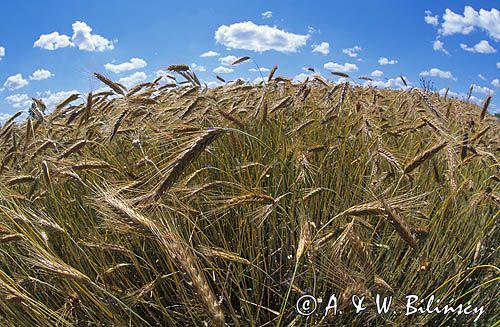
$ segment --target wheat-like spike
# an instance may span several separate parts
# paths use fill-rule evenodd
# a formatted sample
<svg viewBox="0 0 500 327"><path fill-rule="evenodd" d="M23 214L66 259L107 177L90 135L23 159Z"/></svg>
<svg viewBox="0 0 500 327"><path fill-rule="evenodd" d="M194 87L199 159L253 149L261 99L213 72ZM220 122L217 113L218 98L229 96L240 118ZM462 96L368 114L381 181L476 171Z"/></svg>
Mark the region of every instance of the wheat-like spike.
<svg viewBox="0 0 500 327"><path fill-rule="evenodd" d="M290 102L291 98L291 96L287 96L277 103L269 112L270 115L279 109L285 107Z"/></svg>
<svg viewBox="0 0 500 327"><path fill-rule="evenodd" d="M125 95L125 91L124 87L119 84L112 81L106 77L96 72L94 74L96 78L97 78L102 82L108 86L116 93L120 95Z"/></svg>
<svg viewBox="0 0 500 327"><path fill-rule="evenodd" d="M60 160L69 156L73 153L77 152L83 148L87 143L87 140L80 140L74 144L69 148L59 155L58 159Z"/></svg>
<svg viewBox="0 0 500 327"><path fill-rule="evenodd" d="M380 155L388 161L393 165L399 170L402 171L401 165L400 165L398 161L392 153L380 147L377 149L379 155Z"/></svg>
<svg viewBox="0 0 500 327"><path fill-rule="evenodd" d="M65 263L61 261L53 255L42 249L38 248L31 250L31 257L27 261L39 268L49 273L51 273L64 279L72 280L83 283L92 283L89 277L84 274L76 269Z"/></svg>
<svg viewBox="0 0 500 327"><path fill-rule="evenodd" d="M448 144L447 141L442 142L436 145L431 148L424 151L419 154L414 158L405 166L404 171L405 174L409 174L411 172L431 157L438 152Z"/></svg>
<svg viewBox="0 0 500 327"><path fill-rule="evenodd" d="M30 183L34 181L35 181L35 177L31 175L21 175L10 179L6 182L8 186L18 185L16 184Z"/></svg>
<svg viewBox="0 0 500 327"><path fill-rule="evenodd" d="M163 244L171 255L177 265L184 273L186 278L191 282L193 287L198 294L198 298L204 308L212 323L216 326L225 326L225 319L219 303L216 298L200 268L194 256L189 252L187 247L183 245L179 236L172 232L162 232L160 238Z"/></svg>
<svg viewBox="0 0 500 327"><path fill-rule="evenodd" d="M276 64L271 70L268 76L268 81L269 83L272 79L275 73L278 68L278 67Z"/></svg>
<svg viewBox="0 0 500 327"><path fill-rule="evenodd" d="M239 119L228 113L224 112L224 111L219 109L217 112L226 119L232 122L237 125L240 129L244 129L244 125Z"/></svg>
<svg viewBox="0 0 500 327"><path fill-rule="evenodd" d="M200 136L192 142L190 146L177 157L170 166L167 173L164 177L162 181L154 191L154 197L158 198L167 190L172 186L190 162L196 158L209 145L227 130L226 129L220 128L212 128L207 130Z"/></svg>
<svg viewBox="0 0 500 327"><path fill-rule="evenodd" d="M111 141L113 139L117 132L124 118L128 115L129 111L129 109L127 108L121 113L113 125L112 131L110 136L109 139Z"/></svg>
<svg viewBox="0 0 500 327"><path fill-rule="evenodd" d="M430 110L439 118L446 120L446 117L445 117L441 114L430 100L428 96L421 91L419 89L415 88L415 92L419 95Z"/></svg>
<svg viewBox="0 0 500 327"><path fill-rule="evenodd" d="M412 248L417 249L417 245L416 241L409 228L404 221L399 215L396 210L392 208L380 197L380 202L384 208L388 221L392 224L396 231L401 237L404 240L409 244Z"/></svg>
<svg viewBox="0 0 500 327"><path fill-rule="evenodd" d="M483 120L485 116L489 105L491 101L492 97L493 96L489 95L488 96L485 100L483 104L481 113L480 114L480 121L482 121Z"/></svg>
<svg viewBox="0 0 500 327"><path fill-rule="evenodd" d="M226 260L237 262L246 265L251 265L250 261L240 256L236 253L231 252L226 250L222 248L212 247L200 246L199 249L201 253L205 256L209 257L213 257L221 259Z"/></svg>

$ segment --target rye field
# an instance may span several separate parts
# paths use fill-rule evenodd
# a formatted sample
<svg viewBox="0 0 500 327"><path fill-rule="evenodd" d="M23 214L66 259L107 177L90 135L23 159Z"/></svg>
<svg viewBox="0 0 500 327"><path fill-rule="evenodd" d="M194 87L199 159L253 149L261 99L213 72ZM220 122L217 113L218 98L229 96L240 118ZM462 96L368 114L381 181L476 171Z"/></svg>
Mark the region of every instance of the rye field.
<svg viewBox="0 0 500 327"><path fill-rule="evenodd" d="M73 95L49 111L38 98L29 118L14 117L0 128L0 326L440 326L495 326L500 322L499 295L500 120L487 112L490 97L482 107L423 88L409 87L401 91L360 86L347 75L338 83L313 74L302 83L293 83L274 69L258 86L234 80L216 88L205 88L186 65L171 65L171 78L158 79L128 89L100 74L94 75L110 90ZM432 296L452 305L472 303L484 309L478 320L476 314L405 313L409 293L427 300ZM390 313L380 314L375 309L378 295L393 297ZM319 300L316 312L303 312L298 300L307 295ZM350 302L353 297L364 298L365 312L357 313ZM331 295L336 295L337 312L324 312Z"/></svg>

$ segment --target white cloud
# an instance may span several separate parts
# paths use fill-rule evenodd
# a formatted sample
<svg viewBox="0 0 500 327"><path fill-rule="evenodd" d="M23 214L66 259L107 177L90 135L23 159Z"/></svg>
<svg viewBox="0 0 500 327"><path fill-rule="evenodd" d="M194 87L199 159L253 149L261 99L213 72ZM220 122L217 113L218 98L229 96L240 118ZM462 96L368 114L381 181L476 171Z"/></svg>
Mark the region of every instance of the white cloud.
<svg viewBox="0 0 500 327"><path fill-rule="evenodd" d="M42 93L38 93L38 95L43 102L47 107L50 110L67 98L71 95L77 93L75 94L81 93L76 90L66 91L61 91L53 93L53 92L49 90Z"/></svg>
<svg viewBox="0 0 500 327"><path fill-rule="evenodd" d="M297 83L303 83L307 78L311 79L312 75L312 74L301 73L297 75L292 79L292 82Z"/></svg>
<svg viewBox="0 0 500 327"><path fill-rule="evenodd" d="M397 64L398 62L398 61L393 59L391 60L387 59L389 58L384 57L380 57L378 61L379 64L382 65L387 65L391 64L389 65Z"/></svg>
<svg viewBox="0 0 500 327"><path fill-rule="evenodd" d="M8 104L15 108L24 108L29 106L31 102L31 101L27 94L12 94L14 95L7 96L5 99Z"/></svg>
<svg viewBox="0 0 500 327"><path fill-rule="evenodd" d="M362 49L362 48L358 46L353 46L355 47L343 49L342 52L350 57L357 57L359 53Z"/></svg>
<svg viewBox="0 0 500 327"><path fill-rule="evenodd" d="M487 87L483 87L475 84L473 84L473 92L476 93L481 93L487 95L491 95L495 93L495 91Z"/></svg>
<svg viewBox="0 0 500 327"><path fill-rule="evenodd" d="M142 72L136 72L126 77L123 77L118 80L118 82L128 88L133 86L147 79L147 77L146 73Z"/></svg>
<svg viewBox="0 0 500 327"><path fill-rule="evenodd" d="M467 99L468 95L464 93L458 93L451 91L448 90L448 96L450 97L462 99ZM482 105L483 99L481 99L475 96L471 96L469 100L470 100L470 102L475 104L478 105ZM447 88L443 88L438 91L438 92L441 96L445 96L443 95L447 92ZM493 106L489 107L492 108L493 108Z"/></svg>
<svg viewBox="0 0 500 327"><path fill-rule="evenodd" d="M272 17L272 11L267 11L261 14L262 18L268 19Z"/></svg>
<svg viewBox="0 0 500 327"><path fill-rule="evenodd" d="M328 55L330 51L329 48L329 43L327 42L322 42L321 44L317 45L312 45L313 50L312 51L312 52L316 52L320 53L324 55Z"/></svg>
<svg viewBox="0 0 500 327"><path fill-rule="evenodd" d="M33 47L39 47L46 50L55 50L59 48L65 48L63 47L73 46L73 44L70 40L70 37L66 35L60 35L57 31L49 34L42 34L37 41L34 42Z"/></svg>
<svg viewBox="0 0 500 327"><path fill-rule="evenodd" d="M235 70L234 69L221 66L218 67L214 69L213 70L214 73L219 73L223 74L227 73L231 73Z"/></svg>
<svg viewBox="0 0 500 327"><path fill-rule="evenodd" d="M43 69L39 69L32 73L32 75L28 78L31 80L42 80L47 79L54 76L50 71Z"/></svg>
<svg viewBox="0 0 500 327"><path fill-rule="evenodd" d="M241 49L262 52L272 50L287 53L297 52L299 48L305 45L310 36L308 35L302 35L286 32L275 27L271 27L267 25L257 25L250 21L246 21L229 25L223 25L218 28L215 33L215 38L216 42L224 45L229 48Z"/></svg>
<svg viewBox="0 0 500 327"><path fill-rule="evenodd" d="M497 68L500 68L500 62L497 62L496 65Z"/></svg>
<svg viewBox="0 0 500 327"><path fill-rule="evenodd" d="M114 43L97 34L92 34L92 28L84 22L77 21L72 24L73 34L70 40L69 36L55 32L48 34L42 34L37 41L34 42L33 47L39 47L48 50L53 50L70 46L72 47L76 46L78 49L86 51L95 51L100 52L114 49Z"/></svg>
<svg viewBox="0 0 500 327"><path fill-rule="evenodd" d="M468 34L475 30L476 27L482 29L491 37L496 40L500 40L500 13L497 9L493 8L490 11L482 9L478 12L470 6L465 6L463 16L455 13L451 9L446 9L443 18L443 22L439 31L440 34L445 35L450 35L458 33L463 34Z"/></svg>
<svg viewBox="0 0 500 327"><path fill-rule="evenodd" d="M491 85L497 88L500 88L500 81L499 79L495 79L491 81Z"/></svg>
<svg viewBox="0 0 500 327"><path fill-rule="evenodd" d="M358 71L358 68L356 64L346 63L343 65L337 63L329 62L325 64L324 63L324 68L328 70L335 71L349 72Z"/></svg>
<svg viewBox="0 0 500 327"><path fill-rule="evenodd" d="M478 76L481 80L486 81L487 80L482 74L478 74Z"/></svg>
<svg viewBox="0 0 500 327"><path fill-rule="evenodd" d="M437 68L433 68L427 71L423 71L419 74L420 76L431 77L437 77L445 79L451 79L455 80L455 79L451 72L447 71L443 71Z"/></svg>
<svg viewBox="0 0 500 327"><path fill-rule="evenodd" d="M211 51L208 51L200 55L200 57L210 57L219 56L220 54L214 51L210 50Z"/></svg>
<svg viewBox="0 0 500 327"><path fill-rule="evenodd" d="M435 40L434 42L433 40L433 50L436 51L440 51L446 54L450 54L449 53L444 47L444 43L443 42L439 40Z"/></svg>
<svg viewBox="0 0 500 327"><path fill-rule="evenodd" d="M460 46L463 50L475 53L480 53L485 54L496 53L497 51L496 49L491 46L487 40L482 40L472 47L468 47L466 44L462 43L461 42Z"/></svg>
<svg viewBox="0 0 500 327"><path fill-rule="evenodd" d="M77 21L72 24L73 32L72 41L80 50L91 51L96 51L100 52L114 49L114 43L101 36L96 34L92 34L92 28L84 22Z"/></svg>
<svg viewBox="0 0 500 327"><path fill-rule="evenodd" d="M369 74L373 77L381 77L383 74L383 72L379 70L375 70Z"/></svg>
<svg viewBox="0 0 500 327"><path fill-rule="evenodd" d="M5 48L2 46L0 46L0 62L5 55Z"/></svg>
<svg viewBox="0 0 500 327"><path fill-rule="evenodd" d="M219 58L219 61L222 65L229 66L238 59L238 57L231 55L230 55L223 57Z"/></svg>
<svg viewBox="0 0 500 327"><path fill-rule="evenodd" d="M206 68L203 66L197 65L196 63L192 63L191 66L191 67L193 71L204 72L206 71Z"/></svg>
<svg viewBox="0 0 500 327"><path fill-rule="evenodd" d="M270 69L263 67L259 67L261 68L258 70L255 68L250 68L249 71L252 72L258 72L260 70L260 72L268 72L269 70Z"/></svg>
<svg viewBox="0 0 500 327"><path fill-rule="evenodd" d="M130 61L119 64L106 63L104 66L106 70L110 71L117 74L126 71L134 70L143 68L147 66L147 62L140 58L131 58Z"/></svg>
<svg viewBox="0 0 500 327"><path fill-rule="evenodd" d="M23 78L21 73L14 75L7 78L7 79L3 85L6 88L10 90L16 90L21 88L29 84L29 81Z"/></svg>
<svg viewBox="0 0 500 327"><path fill-rule="evenodd" d="M438 16L432 16L432 12L428 10L425 11L426 17L425 15L424 19L426 23L431 25L436 26L438 25Z"/></svg>
<svg viewBox="0 0 500 327"><path fill-rule="evenodd" d="M396 77L398 78L392 78L384 82L385 81L367 81L363 84L366 86L383 88L398 89L407 89L402 80L400 77ZM403 77L407 82L409 86L411 86L411 82L404 76Z"/></svg>

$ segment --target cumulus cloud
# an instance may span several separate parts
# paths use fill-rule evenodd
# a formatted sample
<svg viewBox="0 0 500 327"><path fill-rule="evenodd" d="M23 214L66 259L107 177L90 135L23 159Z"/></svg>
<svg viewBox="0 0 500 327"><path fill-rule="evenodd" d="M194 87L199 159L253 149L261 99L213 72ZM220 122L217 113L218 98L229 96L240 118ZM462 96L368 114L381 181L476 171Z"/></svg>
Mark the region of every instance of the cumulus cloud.
<svg viewBox="0 0 500 327"><path fill-rule="evenodd" d="M74 46L72 42L70 41L70 37L66 35L60 35L57 31L49 34L42 34L37 41L34 42L33 47L39 47L46 50L55 50L59 48L64 48L70 46Z"/></svg>
<svg viewBox="0 0 500 327"><path fill-rule="evenodd" d="M426 23L431 25L436 26L438 25L438 16L432 16L432 12L428 10L426 10L425 13L426 17L425 15L424 19Z"/></svg>
<svg viewBox="0 0 500 327"><path fill-rule="evenodd" d="M411 82L408 80L406 76L402 76L407 82L409 86L407 88L400 77L388 79L387 81L366 81L364 84L365 86L382 88L399 89L407 89L410 85L411 87Z"/></svg>
<svg viewBox="0 0 500 327"><path fill-rule="evenodd" d="M464 93L458 93L451 91L448 90L448 96L451 98L456 98L461 99L463 100L468 98L468 95ZM475 96L471 96L469 99L471 103L473 103L477 105L482 105L483 100ZM438 91L438 95L445 96L443 95L447 92L447 88L443 88ZM490 108L493 108L493 106L490 106Z"/></svg>
<svg viewBox="0 0 500 327"><path fill-rule="evenodd" d="M126 77L123 77L118 80L118 82L128 88L133 86L147 79L147 77L146 73L142 72L136 72Z"/></svg>
<svg viewBox="0 0 500 327"><path fill-rule="evenodd" d="M382 65L387 65L391 64L389 65L397 64L398 62L398 61L393 59L391 60L387 59L389 58L384 57L380 57L378 61L379 64Z"/></svg>
<svg viewBox="0 0 500 327"><path fill-rule="evenodd" d="M43 69L38 69L30 75L29 79L32 80L42 80L47 79L54 76L50 71Z"/></svg>
<svg viewBox="0 0 500 327"><path fill-rule="evenodd" d="M359 53L362 49L362 48L358 46L353 46L355 47L343 49L342 52L350 57L357 57Z"/></svg>
<svg viewBox="0 0 500 327"><path fill-rule="evenodd" d="M473 87L472 89L474 93L479 93L487 95L491 95L495 93L495 91L487 87L484 87L474 84L471 86Z"/></svg>
<svg viewBox="0 0 500 327"><path fill-rule="evenodd" d="M64 100L66 99L71 95L77 93L81 93L76 90L64 91L52 92L51 90L36 94L41 98L41 99L50 111L52 109Z"/></svg>
<svg viewBox="0 0 500 327"><path fill-rule="evenodd" d="M191 68L193 71L204 72L206 71L206 68L203 66L199 65L195 63L192 63L191 66Z"/></svg>
<svg viewBox="0 0 500 327"><path fill-rule="evenodd" d="M482 40L472 47L470 47L467 45L463 43L460 44L460 46L463 50L475 53L489 54L498 52L497 51L497 50L491 46L487 40Z"/></svg>
<svg viewBox="0 0 500 327"><path fill-rule="evenodd" d="M316 52L320 53L324 55L328 55L330 51L329 48L329 43L327 42L322 42L321 44L317 45L312 45L313 50L312 51L312 52Z"/></svg>
<svg viewBox="0 0 500 327"><path fill-rule="evenodd" d="M7 78L7 79L3 85L6 88L10 90L16 90L21 88L29 84L29 81L23 78L21 73L14 75Z"/></svg>
<svg viewBox="0 0 500 327"><path fill-rule="evenodd" d="M267 25L257 25L250 21L246 21L229 25L223 25L218 28L215 33L215 41L229 48L249 50L260 52L274 50L279 52L290 53L296 52L301 47L305 45L310 36L308 35L302 35L286 32L275 27L271 27Z"/></svg>
<svg viewBox="0 0 500 327"><path fill-rule="evenodd" d="M201 54L200 57L212 57L219 56L219 53L218 53L214 51L211 50Z"/></svg>
<svg viewBox="0 0 500 327"><path fill-rule="evenodd" d="M130 61L119 64L106 63L104 66L106 70L110 71L117 74L126 71L134 70L143 68L147 66L147 62L140 58L131 58Z"/></svg>
<svg viewBox="0 0 500 327"><path fill-rule="evenodd" d="M500 81L499 79L495 79L491 81L491 85L497 88L500 88Z"/></svg>
<svg viewBox="0 0 500 327"><path fill-rule="evenodd" d="M48 34L42 34L37 41L34 42L33 47L39 47L48 50L55 50L59 48L64 48L69 46L74 47L78 47L79 50L100 52L114 49L114 45L113 42L108 40L102 36L96 34L92 34L92 28L84 22L78 21L72 24L73 34L71 38L69 36L55 32Z"/></svg>
<svg viewBox="0 0 500 327"><path fill-rule="evenodd" d="M265 12L264 12L261 14L262 18L268 19L272 17L272 11L267 11Z"/></svg>
<svg viewBox="0 0 500 327"><path fill-rule="evenodd" d="M27 94L12 94L14 95L7 96L5 99L8 104L15 108L25 108L29 106L31 102L31 101Z"/></svg>
<svg viewBox="0 0 500 327"><path fill-rule="evenodd" d="M440 51L446 54L450 54L449 53L444 47L444 43L443 42L439 40L435 40L434 42L433 40L433 50L436 51Z"/></svg>
<svg viewBox="0 0 500 327"><path fill-rule="evenodd" d="M346 63L344 63L344 65L332 62L327 62L329 63L324 64L324 68L328 70L334 71L349 72L358 71L358 68L356 64Z"/></svg>
<svg viewBox="0 0 500 327"><path fill-rule="evenodd" d="M219 61L222 65L229 66L238 59L238 57L231 55L230 55L223 57L219 58Z"/></svg>
<svg viewBox="0 0 500 327"><path fill-rule="evenodd" d="M470 6L465 6L463 15L458 14L449 9L446 9L443 18L443 22L439 31L440 34L445 35L452 35L457 33L466 35L478 28L486 32L491 37L496 40L500 40L500 13L497 9L493 8L489 11L484 9L480 9L479 12L474 9Z"/></svg>
<svg viewBox="0 0 500 327"><path fill-rule="evenodd" d="M372 71L370 75L373 77L381 77L383 74L383 72L379 70L376 70Z"/></svg>
<svg viewBox="0 0 500 327"><path fill-rule="evenodd" d="M0 62L5 55L5 48L2 46L0 46Z"/></svg>
<svg viewBox="0 0 500 327"><path fill-rule="evenodd" d="M252 72L259 72L260 69L260 73L261 72L268 72L269 70L269 69L264 67L260 67L260 68L258 71L256 68L250 68L249 71Z"/></svg>
<svg viewBox="0 0 500 327"><path fill-rule="evenodd" d="M427 71L423 71L419 74L420 76L429 77L437 77L445 79L451 79L455 80L455 79L451 72L447 71L443 71L437 68L433 68Z"/></svg>
<svg viewBox="0 0 500 327"><path fill-rule="evenodd" d="M218 67L214 69L213 70L214 73L223 74L227 73L231 73L235 70L234 69L221 66Z"/></svg>

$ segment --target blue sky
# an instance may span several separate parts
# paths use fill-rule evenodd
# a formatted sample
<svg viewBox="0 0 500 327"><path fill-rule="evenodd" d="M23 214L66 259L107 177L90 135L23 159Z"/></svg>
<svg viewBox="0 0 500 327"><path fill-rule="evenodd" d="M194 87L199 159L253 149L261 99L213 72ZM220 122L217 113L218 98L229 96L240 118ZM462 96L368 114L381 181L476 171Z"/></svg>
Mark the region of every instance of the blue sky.
<svg viewBox="0 0 500 327"><path fill-rule="evenodd" d="M337 80L329 71L344 71L353 77L371 76L373 86L398 88L402 86L398 76L403 75L416 87L421 77L432 80L437 91L449 87L453 96L464 97L471 84L475 84L472 101L479 103L489 94L493 94L492 112L500 111L500 17L498 1L276 1L132 1L74 1L53 0L49 1L3 1L0 13L0 118L27 108L32 96L42 98L50 108L74 92L86 93L104 87L91 73L100 72L125 85L152 80L170 64L182 63L189 64L199 77L210 86L216 85L216 74L229 81L241 77L253 83L260 75L251 61L231 67L232 58L249 55L264 69L263 75L276 64L279 68L276 74L302 80L309 74L304 67L313 67L326 78Z"/></svg>

